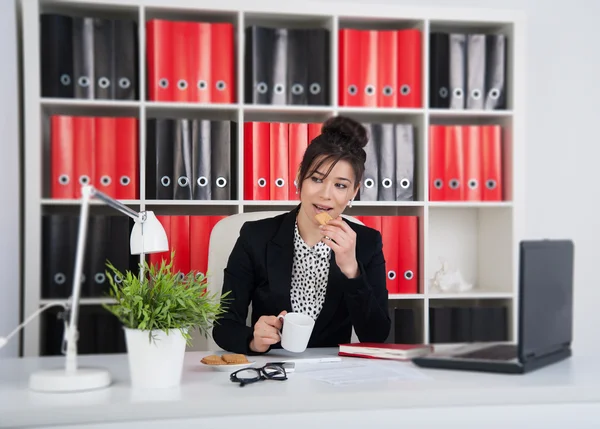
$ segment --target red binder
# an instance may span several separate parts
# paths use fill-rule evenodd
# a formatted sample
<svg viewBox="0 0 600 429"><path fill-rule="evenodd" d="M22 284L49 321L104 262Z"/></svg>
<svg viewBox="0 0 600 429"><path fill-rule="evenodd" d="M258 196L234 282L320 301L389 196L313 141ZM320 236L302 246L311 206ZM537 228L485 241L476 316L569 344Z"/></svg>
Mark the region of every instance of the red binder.
<svg viewBox="0 0 600 429"><path fill-rule="evenodd" d="M162 263L168 264L170 260L172 246L171 231L171 216L165 215L157 215L156 217L163 227L166 233L167 238L169 245L169 250L164 252L154 253L147 255L148 265L152 266L156 266L156 270L160 269Z"/></svg>
<svg viewBox="0 0 600 429"><path fill-rule="evenodd" d="M270 200L288 200L289 197L288 192L289 187L288 182L289 179L288 174L289 157L288 140L288 124L279 122L270 122Z"/></svg>
<svg viewBox="0 0 600 429"><path fill-rule="evenodd" d="M482 197L484 201L499 201L503 200L502 156L502 130L500 125L486 125L482 127L482 174L484 185L482 192Z"/></svg>
<svg viewBox="0 0 600 429"><path fill-rule="evenodd" d="M446 126L442 125L430 125L429 130L429 201L440 201L445 199L445 190L447 186L445 182L444 163L444 154L446 135Z"/></svg>
<svg viewBox="0 0 600 429"><path fill-rule="evenodd" d="M189 237L190 231L190 216L180 215L171 216L171 222L170 226L171 230L171 249L175 251L175 256L173 260L173 272L175 273L179 272L186 276L190 271L190 241Z"/></svg>
<svg viewBox="0 0 600 429"><path fill-rule="evenodd" d="M360 72L359 83L359 106L377 107L379 86L378 79L378 61L377 57L378 51L378 31L374 30L362 30L360 33L360 46L361 58L359 72Z"/></svg>
<svg viewBox="0 0 600 429"><path fill-rule="evenodd" d="M173 53L173 21L153 19L146 22L146 28L147 61L148 79L148 99L154 101L172 101L174 97L173 89L176 85L173 72L174 62Z"/></svg>
<svg viewBox="0 0 600 429"><path fill-rule="evenodd" d="M116 199L137 199L139 194L139 189L138 185L139 181L138 167L139 163L138 153L138 121L136 118L124 117L118 117L116 121L117 134L116 135L117 150L116 161Z"/></svg>
<svg viewBox="0 0 600 429"><path fill-rule="evenodd" d="M116 185L117 181L116 168L117 151L116 140L116 119L112 117L95 117L95 152L94 156L95 168L95 172L97 179L95 186L101 191L114 198L116 197Z"/></svg>
<svg viewBox="0 0 600 429"><path fill-rule="evenodd" d="M170 47L173 52L173 62L172 71L173 83L172 92L173 101L180 102L186 102L191 101L190 93L191 95L192 65L193 56L197 55L189 49L193 45L194 41L191 37L191 23L184 21L175 21L171 23L172 39L173 45Z"/></svg>
<svg viewBox="0 0 600 429"><path fill-rule="evenodd" d="M234 39L234 28L232 23L211 23L211 75L212 79L211 100L214 103L234 103L236 99L235 94L235 78L234 66L235 62Z"/></svg>
<svg viewBox="0 0 600 429"><path fill-rule="evenodd" d="M270 195L270 124L267 122L246 122L244 125L244 199L249 200L270 200Z"/></svg>
<svg viewBox="0 0 600 429"><path fill-rule="evenodd" d="M339 61L338 86L338 104L341 106L360 106L362 102L362 98L361 94L364 88L360 88L361 68L362 68L360 48L361 44L361 31L356 29L341 29L338 33L338 40L339 50L338 57Z"/></svg>
<svg viewBox="0 0 600 429"><path fill-rule="evenodd" d="M446 134L444 154L444 181L446 185L445 194L445 200L452 201L459 201L464 200L464 173L462 131L461 127L456 125L451 125L446 127Z"/></svg>
<svg viewBox="0 0 600 429"><path fill-rule="evenodd" d="M398 107L413 108L422 107L422 32L418 29L403 29L397 31L398 43L398 84L399 88L398 99Z"/></svg>
<svg viewBox="0 0 600 429"><path fill-rule="evenodd" d="M378 89L377 94L378 100L377 105L380 107L396 107L398 95L398 57L397 32L393 30L380 30L378 36L378 53L377 57L378 81Z"/></svg>
<svg viewBox="0 0 600 429"><path fill-rule="evenodd" d="M190 232L189 236L190 246L190 269L196 273L196 276L206 277L207 269L209 242L210 235L212 228L211 216L190 216Z"/></svg>
<svg viewBox="0 0 600 429"><path fill-rule="evenodd" d="M361 216L357 216L358 220L359 220L366 226L374 229L382 233L382 221L381 216L376 216L365 215Z"/></svg>
<svg viewBox="0 0 600 429"><path fill-rule="evenodd" d="M481 160L481 130L480 126L472 125L462 126L463 132L463 144L464 166L464 178L465 184L464 199L470 201L477 201L481 200L482 193Z"/></svg>
<svg viewBox="0 0 600 429"><path fill-rule="evenodd" d="M211 78L211 24L207 22L188 22L189 46L188 50L190 69L190 102L210 103L211 99L211 88L214 86Z"/></svg>
<svg viewBox="0 0 600 429"><path fill-rule="evenodd" d="M387 278L386 282L387 288L389 294L397 294L399 290L398 285L399 266L398 265L399 257L400 235L400 223L397 216L381 216L381 223L383 247L383 252L385 257Z"/></svg>
<svg viewBox="0 0 600 429"><path fill-rule="evenodd" d="M51 184L50 197L58 199L72 199L74 196L75 182L73 165L74 161L74 124L73 117L62 115L54 115L50 117L51 125Z"/></svg>
<svg viewBox="0 0 600 429"><path fill-rule="evenodd" d="M297 189L295 184L300 165L308 144L308 124L304 123L290 123L288 136L289 140L289 161L288 184L288 195L290 200L299 200L299 193L295 193Z"/></svg>
<svg viewBox="0 0 600 429"><path fill-rule="evenodd" d="M85 184L96 185L94 168L95 130L94 117L75 116L74 119L74 175L75 179L74 186L74 194L75 198L81 198L81 187Z"/></svg>
<svg viewBox="0 0 600 429"><path fill-rule="evenodd" d="M308 126L308 140L307 145L311 143L314 138L318 137L321 133L322 123L309 123Z"/></svg>
<svg viewBox="0 0 600 429"><path fill-rule="evenodd" d="M419 260L418 255L418 235L418 216L397 216L399 245L398 260L398 293L405 294L414 294L418 293L418 264Z"/></svg>

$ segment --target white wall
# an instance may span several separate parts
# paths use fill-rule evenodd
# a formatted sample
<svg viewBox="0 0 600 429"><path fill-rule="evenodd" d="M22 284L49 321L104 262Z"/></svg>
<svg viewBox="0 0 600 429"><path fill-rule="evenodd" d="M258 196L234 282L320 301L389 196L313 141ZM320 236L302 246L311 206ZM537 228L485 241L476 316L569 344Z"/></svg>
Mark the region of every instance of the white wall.
<svg viewBox="0 0 600 429"><path fill-rule="evenodd" d="M597 46L600 2L593 0L418 0L377 0L376 3L425 7L429 6L523 10L527 15L527 99L526 208L526 233L528 238L573 238L576 247L575 268L575 302L574 353L580 355L600 352L597 329L600 324L600 254L600 188L599 182L600 135L600 50Z"/></svg>
<svg viewBox="0 0 600 429"><path fill-rule="evenodd" d="M526 231L529 238L554 237L572 237L576 242L575 354L600 353L597 331L600 324L600 281L595 275L600 263L594 257L600 254L600 217L596 213L600 201L599 172L600 145L596 122L600 121L600 51L597 47L598 36L596 19L600 14L600 2L593 0L573 0L562 2L550 0L376 0L380 2L397 5L521 9L528 14L527 132L526 189ZM0 4L0 56L3 60L0 110L3 156L0 160L0 169L3 178L18 177L17 162L18 140L14 4L3 0ZM3 203L0 214L0 335L5 335L16 324L18 289L18 211L9 202L17 204L18 190L14 187L0 186L0 199Z"/></svg>
<svg viewBox="0 0 600 429"><path fill-rule="evenodd" d="M19 191L19 113L17 57L17 39L15 3L11 1L2 1L0 5L0 58L2 58L0 93L0 174L3 180L0 189L0 336L5 336L17 326L19 320L20 260L19 254L20 250ZM18 338L14 338L7 346L0 350L0 356L18 356Z"/></svg>

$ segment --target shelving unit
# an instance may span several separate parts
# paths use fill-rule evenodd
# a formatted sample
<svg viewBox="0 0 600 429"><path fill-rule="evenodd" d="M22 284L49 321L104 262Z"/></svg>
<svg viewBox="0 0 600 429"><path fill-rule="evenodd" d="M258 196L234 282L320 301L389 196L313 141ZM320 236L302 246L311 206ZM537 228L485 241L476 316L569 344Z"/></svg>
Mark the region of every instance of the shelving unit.
<svg viewBox="0 0 600 429"><path fill-rule="evenodd" d="M250 121L320 122L331 116L345 115L364 122L406 122L414 125L416 138L415 201L357 201L345 213L351 215L416 215L419 219L419 294L390 294L390 307L418 309L417 337L430 343L430 306L486 302L507 304L509 316L509 339L516 339L518 294L518 242L523 237L524 167L525 144L525 20L521 13L479 9L408 8L392 6L331 2L294 4L290 2L225 0L218 2L178 0L35 0L21 3L24 101L24 205L25 221L23 305L26 316L51 300L41 299L42 240L41 221L42 214L79 211L78 200L52 199L43 193L47 161L42 150L44 117L51 114L115 116L135 116L139 125L139 199L123 201L137 210L152 209L158 214L216 214L223 215L262 210L287 210L295 206L297 201L244 201L244 134L240 125ZM40 78L40 14L48 12L96 16L135 18L138 24L138 67L139 100L110 100L42 97ZM146 198L146 119L162 117L232 120L238 124L235 158L237 195L231 200L155 200ZM149 101L147 95L145 22L153 18L184 20L231 22L235 29L235 103L227 104ZM329 106L309 105L261 105L244 103L244 29L251 24L287 25L301 27L309 24L330 29ZM422 32L422 107L413 108L346 107L338 104L338 30L345 27L376 29L419 28ZM502 110L468 110L429 108L429 33L443 30L458 32L499 32L507 36L507 108ZM437 124L497 124L503 127L503 167L506 198L502 201L429 201L429 126ZM459 267L466 281L474 283L476 288L466 293L440 293L429 288L429 280L440 267L439 258ZM40 353L40 320L29 324L24 330L24 356L34 356ZM81 305L97 305L107 300L102 298L82 299ZM92 201L92 209L102 210L101 203ZM194 348L203 348L201 341Z"/></svg>

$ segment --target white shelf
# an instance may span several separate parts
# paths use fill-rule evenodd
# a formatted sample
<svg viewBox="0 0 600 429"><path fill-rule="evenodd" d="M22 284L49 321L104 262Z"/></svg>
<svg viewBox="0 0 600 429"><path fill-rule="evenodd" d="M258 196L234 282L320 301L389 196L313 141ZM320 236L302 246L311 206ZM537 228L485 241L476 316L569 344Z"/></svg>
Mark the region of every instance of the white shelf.
<svg viewBox="0 0 600 429"><path fill-rule="evenodd" d="M153 208L162 214L228 214L260 210L289 209L297 205L299 201L248 201L243 199L243 132L238 127L238 140L235 148L237 193L231 201L181 200L153 200L145 198L145 147L147 119L166 117L226 119L238 122L259 121L318 122L335 115L346 115L365 122L409 122L416 126L416 201L355 201L347 213L355 215L415 215L419 217L419 294L389 294L390 303L421 308L424 340L429 341L429 318L427 308L432 301L477 300L506 300L511 308L511 338L517 338L518 241L523 238L525 123L523 115L525 99L525 21L522 13L504 10L468 9L428 7L420 8L352 2L302 2L222 0L218 2L179 0L30 0L22 2L22 70L24 117L24 314L29 315L42 304L52 301L41 299L41 216L46 211L75 210L80 200L56 200L43 197L44 162L42 149L44 114L64 114L133 116L139 119L140 157L140 199L123 201L126 205ZM139 101L42 98L40 84L39 13L46 12L113 13L136 18L138 24L154 18L232 21L236 27L236 102L231 104L160 102L146 100L145 48L146 42L144 26L139 26ZM315 25L331 30L330 69L330 106L246 104L244 100L244 26L263 23L300 26ZM423 106L418 108L393 108L347 107L338 105L338 29L349 26L368 28L419 28L423 33ZM429 108L429 32L448 29L455 31L501 31L509 35L507 110L461 110ZM428 127L437 124L500 124L508 131L503 152L506 201L428 201ZM438 269L440 256L460 267L467 281L473 282L478 288L466 293L431 294L427 286L432 275ZM38 355L39 324L31 323L24 330L24 355ZM94 305L110 302L109 298L84 298L81 304ZM92 200L94 207L103 204Z"/></svg>

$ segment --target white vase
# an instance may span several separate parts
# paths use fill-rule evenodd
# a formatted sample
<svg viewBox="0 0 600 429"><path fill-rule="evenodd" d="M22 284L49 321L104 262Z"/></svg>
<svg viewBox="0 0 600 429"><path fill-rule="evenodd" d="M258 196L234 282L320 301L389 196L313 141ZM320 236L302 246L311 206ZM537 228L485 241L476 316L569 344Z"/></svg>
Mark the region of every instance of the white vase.
<svg viewBox="0 0 600 429"><path fill-rule="evenodd" d="M174 387L180 384L186 347L186 341L179 329L169 330L168 334L161 330L152 330L152 339L149 339L149 330L143 330L124 328L125 332L127 351L132 388L167 388Z"/></svg>

